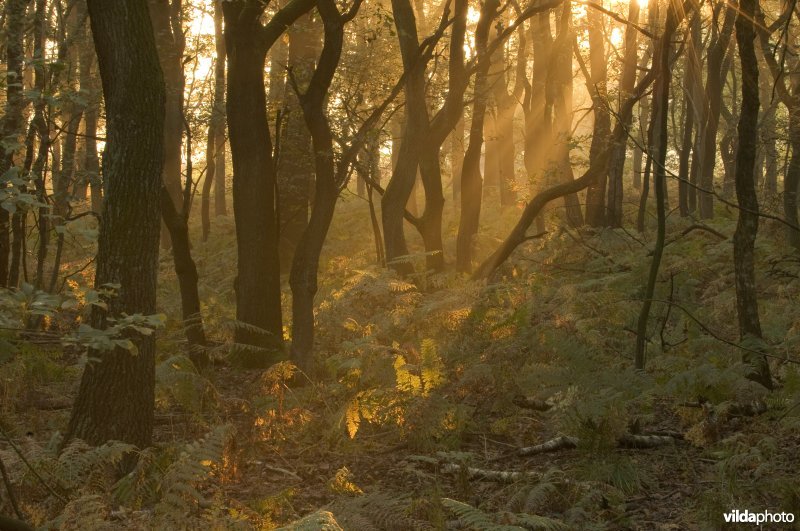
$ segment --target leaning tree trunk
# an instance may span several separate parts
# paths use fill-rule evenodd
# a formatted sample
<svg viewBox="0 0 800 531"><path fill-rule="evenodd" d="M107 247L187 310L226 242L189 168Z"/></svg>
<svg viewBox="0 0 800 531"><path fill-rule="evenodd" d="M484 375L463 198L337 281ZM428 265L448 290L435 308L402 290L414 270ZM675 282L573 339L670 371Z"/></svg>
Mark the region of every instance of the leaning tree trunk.
<svg viewBox="0 0 800 531"><path fill-rule="evenodd" d="M737 314L741 339L762 338L755 281L754 248L759 222L759 206L755 187L754 172L758 134L759 94L758 80L759 74L754 45L755 33L753 18L758 0L740 0L740 15L736 22L736 37L741 64L742 78L742 100L738 131L738 145L735 180L736 194L739 205L739 216L733 240ZM769 388L773 387L767 357L747 352L743 360L751 366L750 378Z"/></svg>
<svg viewBox="0 0 800 531"><path fill-rule="evenodd" d="M108 185L100 226L95 284L98 289L109 284L119 284L118 295L107 300L108 310L95 306L92 312L92 326L105 329L109 318L124 314L152 314L156 312L156 301L159 241L159 197L162 180L165 90L146 0L133 0L123 3L88 0L88 8L105 98L107 140L104 172ZM81 438L93 446L117 439L143 448L151 444L154 410L155 337L130 331L127 337L135 343L136 354L121 348L105 351L91 351L85 368L65 439Z"/></svg>

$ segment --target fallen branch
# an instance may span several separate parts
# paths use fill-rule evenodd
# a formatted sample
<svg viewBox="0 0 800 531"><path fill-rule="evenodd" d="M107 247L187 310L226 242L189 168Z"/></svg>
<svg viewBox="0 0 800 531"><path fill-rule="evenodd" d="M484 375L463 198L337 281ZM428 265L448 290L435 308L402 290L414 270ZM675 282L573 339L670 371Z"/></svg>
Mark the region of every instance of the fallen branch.
<svg viewBox="0 0 800 531"><path fill-rule="evenodd" d="M622 448L629 448L646 449L675 444L676 440L683 438L670 435L642 435L626 434L617 439L617 447ZM576 437L564 436L560 436L542 443L535 445L518 449L516 453L517 456L523 457L569 449L574 449L580 444L580 440Z"/></svg>
<svg viewBox="0 0 800 531"><path fill-rule="evenodd" d="M663 446L672 445L676 443L676 438L672 436L662 435L640 435L626 434L619 438L617 443L619 448L644 449L655 448Z"/></svg>
<svg viewBox="0 0 800 531"><path fill-rule="evenodd" d="M573 449L577 447L580 440L576 437L560 436L537 445L520 448L517 452L517 456L526 456L535 455L557 451L564 449Z"/></svg>
<svg viewBox="0 0 800 531"><path fill-rule="evenodd" d="M468 467L453 463L445 463L441 469L441 473L452 474L456 474L465 472L468 478L472 480L481 480L510 483L516 482L525 479L539 479L542 477L540 473L532 472L509 471L485 469L473 467Z"/></svg>

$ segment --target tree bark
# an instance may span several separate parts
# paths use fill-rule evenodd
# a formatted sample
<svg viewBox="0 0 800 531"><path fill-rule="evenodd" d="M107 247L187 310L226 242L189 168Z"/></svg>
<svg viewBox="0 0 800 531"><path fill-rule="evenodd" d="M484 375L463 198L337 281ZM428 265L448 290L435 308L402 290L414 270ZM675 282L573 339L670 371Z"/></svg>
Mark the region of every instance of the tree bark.
<svg viewBox="0 0 800 531"><path fill-rule="evenodd" d="M313 73L319 50L318 25L310 15L301 18L287 30L288 40L288 70L292 75L293 83L286 83L283 98L283 111L286 116L281 129L282 135L278 165L278 177L280 228L280 252L282 270L289 270L295 248L308 223L310 198L310 192L314 184L314 168L311 136L305 122L295 89L305 90Z"/></svg>
<svg viewBox="0 0 800 531"><path fill-rule="evenodd" d="M165 90L146 1L132 0L123 4L101 0L88 0L88 8L105 98L107 122L107 142L104 172L109 186L101 219L95 285L98 289L109 284L119 284L118 295L107 300L108 312L96 306L92 312L92 325L97 328L106 327L108 318L125 313L155 314L159 242L159 197L162 181ZM136 346L136 355L123 349L90 352L72 412L65 440L80 438L94 446L116 439L143 448L151 443L154 409L155 337L131 332L129 336Z"/></svg>
<svg viewBox="0 0 800 531"><path fill-rule="evenodd" d="M5 113L0 121L0 176L4 176L14 165L14 159L20 135L23 128L23 112L25 105L23 93L24 29L24 21L28 0L7 0L5 4L6 32L6 47L5 51L6 69L6 92ZM0 287L8 287L10 250L9 226L10 216L6 209L0 207ZM0 184L0 193L10 185L3 180Z"/></svg>
<svg viewBox="0 0 800 531"><path fill-rule="evenodd" d="M754 19L757 0L740 0L740 14L736 22L736 36L742 71L742 100L738 131L738 143L735 186L739 209L739 217L733 239L737 314L741 339L762 337L755 280L754 248L759 222L759 208L755 185L754 172L758 135L759 89L758 81L759 75L754 43L755 36ZM771 389L772 385L769 365L765 356L746 353L743 360L751 366L750 378Z"/></svg>
<svg viewBox="0 0 800 531"><path fill-rule="evenodd" d="M149 0L150 14L166 90L166 100L164 130L164 157L163 180L177 210L182 203L182 181L181 177L183 130L183 104L185 79L182 60L185 47L185 39L182 29L182 0ZM162 247L167 250L170 245L170 230L162 231L161 239Z"/></svg>
<svg viewBox="0 0 800 531"><path fill-rule="evenodd" d="M292 0L274 16L265 27L260 21L265 8L264 4L238 1L223 2L226 48L228 52L227 117L233 168L233 197L238 259L235 285L238 325L235 334L236 343L249 346L238 349L237 356L245 366L267 366L282 356L283 331L282 326L280 279L280 263L278 253L278 222L276 208L276 190L277 178L272 154L273 148L269 127L264 79L264 62L269 48L289 25L311 9L315 3L309 0Z"/></svg>

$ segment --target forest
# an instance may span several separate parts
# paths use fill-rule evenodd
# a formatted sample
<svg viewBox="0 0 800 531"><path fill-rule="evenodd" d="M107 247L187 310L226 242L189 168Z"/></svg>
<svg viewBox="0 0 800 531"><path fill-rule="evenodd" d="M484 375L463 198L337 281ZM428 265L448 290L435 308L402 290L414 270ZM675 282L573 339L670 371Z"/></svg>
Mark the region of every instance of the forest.
<svg viewBox="0 0 800 531"><path fill-rule="evenodd" d="M795 529L800 508L800 227L800 4L788 0L0 0L0 531L153 529L408 530L616 530Z"/></svg>

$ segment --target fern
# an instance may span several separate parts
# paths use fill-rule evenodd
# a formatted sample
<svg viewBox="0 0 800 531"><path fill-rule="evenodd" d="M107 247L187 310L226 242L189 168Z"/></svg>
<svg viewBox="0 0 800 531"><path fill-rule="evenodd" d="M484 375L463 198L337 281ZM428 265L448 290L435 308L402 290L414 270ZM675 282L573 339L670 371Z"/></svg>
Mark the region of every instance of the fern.
<svg viewBox="0 0 800 531"><path fill-rule="evenodd" d="M231 435L230 426L224 425L217 427L203 439L187 444L176 461L167 468L159 485L158 489L161 493L161 498L155 509L155 514L166 522L181 523L197 504L205 505L206 499L198 489L199 484L209 477L215 464L221 463L225 447Z"/></svg>
<svg viewBox="0 0 800 531"><path fill-rule="evenodd" d="M470 505L453 499L445 498L441 500L443 505L457 516L462 524L475 531L515 531L526 530L559 531L569 529L566 525L559 521L545 517L520 513L503 513L499 516L511 523L499 523L495 521L497 518Z"/></svg>

